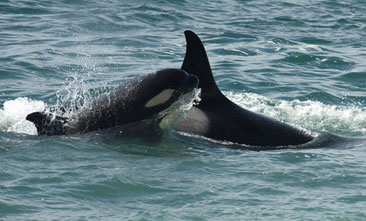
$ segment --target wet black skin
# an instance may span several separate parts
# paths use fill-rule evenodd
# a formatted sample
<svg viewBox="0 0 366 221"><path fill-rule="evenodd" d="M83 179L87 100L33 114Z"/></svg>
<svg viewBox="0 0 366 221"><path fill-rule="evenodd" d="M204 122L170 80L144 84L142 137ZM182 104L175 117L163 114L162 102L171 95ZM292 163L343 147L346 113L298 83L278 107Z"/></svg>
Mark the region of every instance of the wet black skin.
<svg viewBox="0 0 366 221"><path fill-rule="evenodd" d="M273 147L300 145L310 142L314 137L292 126L279 121L245 109L237 105L224 96L217 86L214 79L204 46L198 36L191 31L185 31L185 35L187 43L186 55L181 69L191 74L196 75L199 79L199 88L201 88L201 102L196 106L189 110L185 118L177 122L175 129L179 131L202 136L221 141L229 141L234 143L252 146Z"/></svg>
<svg viewBox="0 0 366 221"><path fill-rule="evenodd" d="M75 115L70 118L65 118L62 116L55 116L52 114L44 112L37 112L29 114L26 119L34 123L37 129L39 135L63 135L83 133L124 125L156 117L162 111L166 109L183 95L198 87L198 78L179 69L164 69L133 80L125 84L119 86L110 92L97 98L90 104L80 109ZM165 89L172 89L175 91L166 102L152 107L146 107L146 103L155 96Z"/></svg>

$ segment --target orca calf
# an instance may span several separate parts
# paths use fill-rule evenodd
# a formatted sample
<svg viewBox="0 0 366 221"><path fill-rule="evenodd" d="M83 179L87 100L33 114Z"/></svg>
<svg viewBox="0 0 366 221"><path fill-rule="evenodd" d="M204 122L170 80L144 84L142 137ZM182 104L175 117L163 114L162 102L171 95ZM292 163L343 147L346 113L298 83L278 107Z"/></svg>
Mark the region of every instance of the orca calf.
<svg viewBox="0 0 366 221"><path fill-rule="evenodd" d="M83 133L131 124L143 121L149 127L159 128L159 125L169 112L169 108L179 101L184 96L194 94L194 90L198 85L198 77L188 74L184 71L179 69L165 69L130 81L126 84L119 86L107 94L101 96L87 105L85 105L73 115L67 118L63 116L61 107L58 111L53 111L35 112L28 115L26 119L34 123L37 129L39 135L66 135ZM143 129L139 123L137 131Z"/></svg>
<svg viewBox="0 0 366 221"><path fill-rule="evenodd" d="M199 78L199 88L201 88L201 100L199 104L191 108L184 119L177 121L175 126L175 130L191 134L202 136L216 140L225 141L229 141L233 143L259 147L269 147L266 149L275 149L279 147L286 146L302 145L313 140L312 136L294 127L279 121L245 109L237 105L224 96L217 86L214 79L205 49L201 41L197 35L191 31L185 31L185 35L187 44L186 49L186 54L181 69Z"/></svg>

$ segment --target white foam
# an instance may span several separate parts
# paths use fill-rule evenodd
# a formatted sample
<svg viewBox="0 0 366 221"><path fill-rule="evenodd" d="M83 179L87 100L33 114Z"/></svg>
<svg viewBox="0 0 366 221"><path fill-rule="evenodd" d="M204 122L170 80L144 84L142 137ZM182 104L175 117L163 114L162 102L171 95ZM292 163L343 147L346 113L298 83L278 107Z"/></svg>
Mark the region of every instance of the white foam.
<svg viewBox="0 0 366 221"><path fill-rule="evenodd" d="M224 94L231 100L241 106L252 111L277 119L295 126L307 129L311 131L326 131L342 135L353 135L357 136L366 134L366 109L358 106L332 105L328 105L318 101L306 101L294 100L290 101L277 99L271 99L267 97L251 93L241 93L225 92ZM23 97L11 100L5 102L0 110L0 131L6 131L34 135L38 134L34 124L24 119L27 115L33 112L46 110L47 106L44 102L30 99L30 98ZM189 102L183 102L187 105L180 105L180 110L175 112L184 112L193 105L193 101L189 98Z"/></svg>
<svg viewBox="0 0 366 221"><path fill-rule="evenodd" d="M303 43L302 45L301 43L299 47L298 47L300 51L306 52L310 51L307 49L314 50L315 50L319 52L323 52L322 51L321 47L317 45L307 44Z"/></svg>
<svg viewBox="0 0 366 221"><path fill-rule="evenodd" d="M234 102L245 108L291 124L300 127L314 131L325 131L344 134L345 135L362 135L366 134L366 109L361 107L355 106L333 105L328 105L318 101L314 101L306 100L308 101L293 100L291 101L272 99L257 94L247 93L238 93L228 92L224 94Z"/></svg>
<svg viewBox="0 0 366 221"><path fill-rule="evenodd" d="M3 103L3 109L0 109L0 130L5 131L19 133L34 135L37 135L37 131L33 123L30 122L25 119L27 115L33 112L39 111L43 111L46 106L44 102L40 101L33 100L25 97L21 97L14 100L10 100Z"/></svg>

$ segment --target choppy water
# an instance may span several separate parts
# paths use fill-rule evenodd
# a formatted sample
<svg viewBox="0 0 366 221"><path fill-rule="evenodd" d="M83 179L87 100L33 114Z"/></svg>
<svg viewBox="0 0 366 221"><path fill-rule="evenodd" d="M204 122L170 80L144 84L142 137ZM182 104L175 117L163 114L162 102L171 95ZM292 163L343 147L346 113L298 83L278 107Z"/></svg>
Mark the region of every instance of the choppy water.
<svg viewBox="0 0 366 221"><path fill-rule="evenodd" d="M366 3L362 0L333 1L329 0L309 1L286 0L234 1L96 1L0 0L0 220L252 220L366 220L366 190L366 52ZM242 106L316 133L325 134L326 139L313 149L257 152L227 148L225 144L200 138L172 133L165 136L161 143L152 145L137 139L116 139L102 133L94 133L73 137L40 137L31 135L35 128L23 121L26 114L53 105L76 102L107 90L130 78L165 68L179 68L185 53L185 41L183 31L187 29L195 31L205 44L215 77L219 86L229 98Z"/></svg>

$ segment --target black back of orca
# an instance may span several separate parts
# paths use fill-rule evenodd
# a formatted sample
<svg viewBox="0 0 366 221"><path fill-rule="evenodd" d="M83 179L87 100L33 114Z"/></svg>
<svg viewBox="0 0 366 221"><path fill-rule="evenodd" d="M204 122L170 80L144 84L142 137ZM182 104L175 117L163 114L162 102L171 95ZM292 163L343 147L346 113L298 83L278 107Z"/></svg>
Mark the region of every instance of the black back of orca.
<svg viewBox="0 0 366 221"><path fill-rule="evenodd" d="M201 102L196 106L189 110L185 118L177 122L175 129L184 132L203 136L217 140L228 141L235 143L253 146L264 146L273 147L299 145L312 141L313 137L294 127L279 121L245 109L232 102L222 94L215 82L210 66L205 49L201 41L197 35L191 31L185 31L185 35L187 43L186 54L181 69L191 74L196 75L199 79L199 88L201 88Z"/></svg>
<svg viewBox="0 0 366 221"><path fill-rule="evenodd" d="M196 88L198 84L198 80L194 75L190 75L185 72L178 69L164 69L133 80L127 84L119 86L109 93L98 98L92 103L91 108L86 108L79 113L77 117L77 125L78 131L85 132L94 131L131 123L151 118L168 108L184 94Z"/></svg>

